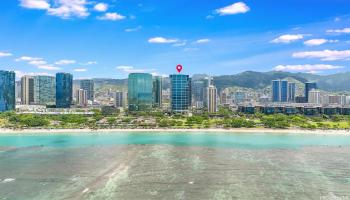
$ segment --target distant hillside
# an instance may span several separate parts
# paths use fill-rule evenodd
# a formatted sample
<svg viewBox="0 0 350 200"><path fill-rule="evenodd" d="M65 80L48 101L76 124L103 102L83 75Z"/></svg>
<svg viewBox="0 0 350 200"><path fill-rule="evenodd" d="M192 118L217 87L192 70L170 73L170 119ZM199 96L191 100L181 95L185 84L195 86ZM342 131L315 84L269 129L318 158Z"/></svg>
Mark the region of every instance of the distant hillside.
<svg viewBox="0 0 350 200"><path fill-rule="evenodd" d="M218 76L214 77L214 82L217 88L220 90L231 87L238 87L256 89L263 89L270 86L272 80L279 79L293 79L300 83L304 83L308 81L314 81L318 83L318 87L323 90L327 91L338 92L346 91L350 92L350 72L345 73L341 73L330 75L319 75L304 73L276 72L278 71L265 72L261 72L248 71L233 75L228 75ZM99 79L94 79L97 90L110 88L114 90L119 90L121 89L126 90L127 84L127 79L109 79L97 78ZM163 88L166 89L170 87L169 78L164 78ZM200 79L206 76L202 74L197 74L193 75L193 79ZM77 84L80 82L76 79L73 83Z"/></svg>
<svg viewBox="0 0 350 200"><path fill-rule="evenodd" d="M319 75L304 73L276 72L278 71L266 72L258 72L248 71L234 75L220 76L214 77L214 82L219 90L229 87L234 86L250 88L257 89L261 89L266 87L270 85L272 80L279 79L292 78L301 82L304 83L308 81L314 81L318 83L318 87L323 90L328 91L338 92L343 91L350 91L350 72L345 73L341 73L330 75Z"/></svg>

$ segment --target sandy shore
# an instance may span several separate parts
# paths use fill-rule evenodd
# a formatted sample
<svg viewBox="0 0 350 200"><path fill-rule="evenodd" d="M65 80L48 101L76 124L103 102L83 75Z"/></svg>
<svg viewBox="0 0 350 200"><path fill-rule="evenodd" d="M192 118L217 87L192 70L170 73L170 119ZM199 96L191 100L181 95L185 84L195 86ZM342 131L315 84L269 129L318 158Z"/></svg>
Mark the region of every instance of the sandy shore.
<svg viewBox="0 0 350 200"><path fill-rule="evenodd" d="M7 129L0 129L0 134L38 134L77 134L90 133L94 134L105 133L119 133L138 132L140 133L145 132L162 133L177 132L182 133L180 132L203 133L275 133L298 134L306 134L329 135L350 135L350 130L316 130L294 129L279 129L257 128L248 129L246 128L238 128L236 129L100 129L96 130L88 129L25 129L21 130Z"/></svg>

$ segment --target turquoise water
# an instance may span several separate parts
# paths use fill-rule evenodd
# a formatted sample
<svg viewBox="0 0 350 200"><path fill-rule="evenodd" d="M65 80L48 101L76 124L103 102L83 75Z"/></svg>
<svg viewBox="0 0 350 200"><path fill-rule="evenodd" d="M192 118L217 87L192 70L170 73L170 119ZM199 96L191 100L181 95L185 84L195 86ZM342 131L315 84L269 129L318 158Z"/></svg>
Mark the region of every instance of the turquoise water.
<svg viewBox="0 0 350 200"><path fill-rule="evenodd" d="M350 199L350 136L334 135L317 135L262 133L211 133L199 132L195 133L143 132L129 132L97 133L61 134L16 134L0 135L0 199L19 200L34 200L89 199L93 200L108 199L135 200L174 199L181 200L185 199L196 200L257 199L261 200L278 199L337 199L346 200Z"/></svg>
<svg viewBox="0 0 350 200"><path fill-rule="evenodd" d="M8 135L0 136L0 146L7 147L27 147L34 146L57 147L73 147L98 145L152 144L150 145L163 144L181 146L196 146L219 147L230 148L228 147L239 148L299 148L305 146L350 146L350 136L334 135L335 136L325 135L314 135L292 134L277 134L261 133L257 134L251 133L233 133L214 133L162 133L146 132L144 133L113 133L97 134L85 133L70 135L55 134L51 135L40 134L38 135Z"/></svg>

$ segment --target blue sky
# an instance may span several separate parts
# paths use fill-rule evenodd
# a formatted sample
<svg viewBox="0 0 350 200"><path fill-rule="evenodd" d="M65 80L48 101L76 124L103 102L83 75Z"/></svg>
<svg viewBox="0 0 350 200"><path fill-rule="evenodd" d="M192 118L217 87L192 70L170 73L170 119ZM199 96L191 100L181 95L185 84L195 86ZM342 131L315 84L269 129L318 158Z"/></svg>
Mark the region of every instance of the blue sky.
<svg viewBox="0 0 350 200"><path fill-rule="evenodd" d="M18 76L25 74L54 74L61 71L73 73L76 78L91 78L95 77L116 78L125 78L129 72L146 72L162 75L176 73L176 64L183 64L185 74L205 73L213 75L234 74L248 70L261 71L277 70L326 74L348 71L350 67L350 4L348 0L248 0L244 1L224 0L203 0L199 1L181 0L171 1L155 0L27 0L1 0L0 5L0 69L15 70Z"/></svg>

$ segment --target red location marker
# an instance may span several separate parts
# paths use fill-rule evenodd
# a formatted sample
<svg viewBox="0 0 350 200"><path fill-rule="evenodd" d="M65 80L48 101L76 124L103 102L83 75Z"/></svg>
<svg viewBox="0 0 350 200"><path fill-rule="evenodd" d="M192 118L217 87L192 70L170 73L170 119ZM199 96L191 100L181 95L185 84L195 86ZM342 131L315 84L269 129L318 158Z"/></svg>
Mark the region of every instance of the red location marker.
<svg viewBox="0 0 350 200"><path fill-rule="evenodd" d="M179 74L182 70L183 68L183 66L179 64L179 65L176 66L176 70L178 71Z"/></svg>

